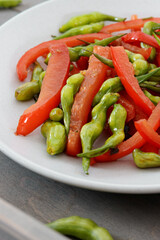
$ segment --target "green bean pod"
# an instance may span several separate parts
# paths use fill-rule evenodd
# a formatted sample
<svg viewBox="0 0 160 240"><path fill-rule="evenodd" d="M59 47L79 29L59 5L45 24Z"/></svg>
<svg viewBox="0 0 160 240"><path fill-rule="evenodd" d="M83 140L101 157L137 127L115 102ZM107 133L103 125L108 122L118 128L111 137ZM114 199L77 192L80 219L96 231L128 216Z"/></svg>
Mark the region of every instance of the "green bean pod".
<svg viewBox="0 0 160 240"><path fill-rule="evenodd" d="M80 135L82 146L83 153L87 152L92 149L92 146L95 140L99 137L103 130L106 122L106 115L107 109L117 101L119 97L119 94L115 93L108 93L104 95L99 103L92 109L92 114L91 112L92 118L92 120L88 123L83 126L81 130ZM88 158L84 157L82 160L82 164L84 172L87 174L88 174L88 170L90 165L90 158Z"/></svg>
<svg viewBox="0 0 160 240"><path fill-rule="evenodd" d="M50 120L54 121L55 122L60 122L63 118L63 113L62 109L57 107L57 108L52 109L49 115Z"/></svg>
<svg viewBox="0 0 160 240"><path fill-rule="evenodd" d="M77 156L80 157L90 158L95 157L101 155L106 152L111 148L115 148L118 145L124 140L125 136L124 130L127 113L124 107L120 104L114 104L114 108L109 118L109 125L111 130L113 134L106 140L103 146L96 149L90 150L92 151L87 151L83 153L78 154Z"/></svg>
<svg viewBox="0 0 160 240"><path fill-rule="evenodd" d="M73 17L67 22L59 28L59 32L63 33L70 29L80 26L82 26L88 24L104 21L115 21L120 22L125 20L125 18L122 18L109 15L98 12L92 12L88 14L84 14L79 16Z"/></svg>
<svg viewBox="0 0 160 240"><path fill-rule="evenodd" d="M81 84L85 76L80 73L77 74L75 74L68 78L67 83L63 88L61 92L61 102L64 115L64 123L66 131L67 135L69 131L70 122L71 110L74 100L74 97L75 95L79 90Z"/></svg>
<svg viewBox="0 0 160 240"><path fill-rule="evenodd" d="M99 103L101 99L106 93L111 92L118 92L124 89L119 77L115 77L115 78L108 79L105 81L104 82L98 92L95 96L92 103L92 106L94 106ZM154 75L156 75L156 74L160 69L160 68L157 68L152 71L144 75L138 76L137 75L137 79L141 87L141 84L143 84L143 82L149 79Z"/></svg>
<svg viewBox="0 0 160 240"><path fill-rule="evenodd" d="M25 83L19 86L15 91L15 96L18 101L26 101L30 100L35 96L33 95L39 94L40 90L39 79L40 81L40 75L42 74L43 70L39 63L37 62L35 62L35 64L32 75L30 82Z"/></svg>
<svg viewBox="0 0 160 240"><path fill-rule="evenodd" d="M141 87L149 89L154 91L160 93L160 84L156 82L146 81L145 81L139 85L141 86Z"/></svg>
<svg viewBox="0 0 160 240"><path fill-rule="evenodd" d="M105 228L99 227L96 223L89 219L80 217L78 216L72 216L70 217L59 219L51 223L47 224L47 226L65 235L67 235L75 237L82 240L113 240L112 236L110 234Z"/></svg>
<svg viewBox="0 0 160 240"><path fill-rule="evenodd" d="M14 7L21 3L23 1L21 0L0 0L0 8L7 8Z"/></svg>
<svg viewBox="0 0 160 240"><path fill-rule="evenodd" d="M137 59L137 60L133 62L134 73L136 77L137 76L143 75L147 73L149 69L149 65L147 61L139 59Z"/></svg>
<svg viewBox="0 0 160 240"><path fill-rule="evenodd" d="M144 94L151 100L154 105L157 105L160 101L160 96L155 96L151 94L151 93L146 90L143 90Z"/></svg>
<svg viewBox="0 0 160 240"><path fill-rule="evenodd" d="M160 29L160 24L150 21L149 21L145 23L143 28L143 32L149 35L152 35L152 33L154 29L154 28L159 27ZM156 50L153 46L152 49L149 59L151 61L153 61L155 58L156 54ZM141 42L141 47L144 48L149 48L150 46L146 44L142 43Z"/></svg>
<svg viewBox="0 0 160 240"><path fill-rule="evenodd" d="M99 22L97 23L96 23L80 26L73 28L67 31L59 36L58 36L53 39L57 39L56 40L72 36L84 34L94 33L98 32L103 28L104 24L103 22Z"/></svg>
<svg viewBox="0 0 160 240"><path fill-rule="evenodd" d="M34 95L39 94L40 90L39 83L37 82L28 82L26 83L25 83L18 87L15 92L15 96L18 101L27 101L32 99Z"/></svg>
<svg viewBox="0 0 160 240"><path fill-rule="evenodd" d="M93 100L92 105L93 107L99 103L101 99L105 94L110 92L115 93L120 91L123 90L123 86L122 85L119 77L117 77L108 79L106 81L105 80L98 92L95 96Z"/></svg>
<svg viewBox="0 0 160 240"><path fill-rule="evenodd" d="M46 72L47 71L44 71L40 74L39 79L39 86L41 90L42 83Z"/></svg>
<svg viewBox="0 0 160 240"><path fill-rule="evenodd" d="M160 167L160 155L155 153L149 152L142 152L142 151L138 149L134 149L133 154L133 158L135 163L138 168L149 168Z"/></svg>
<svg viewBox="0 0 160 240"><path fill-rule="evenodd" d="M66 144L66 135L65 128L61 123L57 122L55 122L48 120L42 125L41 130L42 135L46 138L47 152L47 153L51 155L55 155L63 152L65 148Z"/></svg>

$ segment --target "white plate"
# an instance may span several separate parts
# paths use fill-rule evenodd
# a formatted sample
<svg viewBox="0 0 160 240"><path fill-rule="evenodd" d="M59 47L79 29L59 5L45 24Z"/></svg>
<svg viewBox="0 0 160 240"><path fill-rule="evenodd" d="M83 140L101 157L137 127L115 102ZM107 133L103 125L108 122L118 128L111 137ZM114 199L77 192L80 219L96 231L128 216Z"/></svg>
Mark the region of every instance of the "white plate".
<svg viewBox="0 0 160 240"><path fill-rule="evenodd" d="M83 174L80 159L71 158L65 155L61 155L56 157L51 157L46 153L45 146L45 141L40 133L39 128L27 137L15 136L14 133L20 116L23 112L32 102L25 103L17 102L14 97L14 92L19 83L16 73L16 64L21 55L30 48L42 42L50 39L51 34L58 34L58 27L72 16L93 11L99 11L114 15L129 17L133 14L138 14L139 17L159 16L159 0L152 1L106 0L57 0L46 2L30 9L15 17L9 21L0 28L0 74L1 78L0 97L0 110L1 114L0 121L0 147L3 152L15 161L31 170L55 180L80 187L103 191L126 193L153 193L160 192L160 169L139 170L135 166L131 156L116 162L102 164L98 164L94 167L91 167L89 176Z"/></svg>

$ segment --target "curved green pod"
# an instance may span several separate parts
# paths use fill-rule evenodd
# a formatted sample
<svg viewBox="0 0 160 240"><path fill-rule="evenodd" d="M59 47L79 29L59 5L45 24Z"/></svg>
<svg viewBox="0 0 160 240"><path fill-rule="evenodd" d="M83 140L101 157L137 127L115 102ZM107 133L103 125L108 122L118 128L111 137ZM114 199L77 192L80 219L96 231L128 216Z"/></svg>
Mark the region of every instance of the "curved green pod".
<svg viewBox="0 0 160 240"><path fill-rule="evenodd" d="M75 237L82 240L113 240L112 236L110 234L107 229L100 227L93 221L87 218L83 218L78 216L72 216L70 217L59 219L55 221L48 224L47 225L48 227L57 231L65 235L67 235Z"/></svg>
<svg viewBox="0 0 160 240"><path fill-rule="evenodd" d="M135 163L138 168L149 168L160 167L160 155L155 153L149 152L142 152L141 150L137 149L136 148L133 152L133 158Z"/></svg>
<svg viewBox="0 0 160 240"><path fill-rule="evenodd" d="M115 148L118 145L124 140L125 136L124 130L127 113L124 107L120 104L114 104L114 108L110 115L109 120L109 125L111 130L113 134L105 141L104 145L96 149L95 149L78 154L77 156L80 157L90 158L95 157L101 155L106 152L111 148Z"/></svg>
<svg viewBox="0 0 160 240"><path fill-rule="evenodd" d="M73 75L67 79L67 84L62 88L61 95L61 103L64 115L64 124L65 126L66 132L68 135L70 122L71 110L74 100L74 97L77 92L78 92L82 82L84 78L84 75L80 73Z"/></svg>
<svg viewBox="0 0 160 240"><path fill-rule="evenodd" d="M98 12L92 12L88 14L85 14L73 17L67 22L59 28L59 32L63 33L70 29L80 26L87 25L85 24L90 24L103 21L113 21L120 22L125 20L125 18L122 18L105 14Z"/></svg>
<svg viewBox="0 0 160 240"><path fill-rule="evenodd" d="M98 32L103 28L104 24L103 22L99 22L97 23L96 23L80 26L73 28L67 31L59 36L58 36L53 39L57 39L56 40L72 36L84 34L94 33Z"/></svg>
<svg viewBox="0 0 160 240"><path fill-rule="evenodd" d="M92 120L83 126L81 130L80 135L82 146L83 153L90 151L95 140L99 137L103 130L106 122L106 115L107 109L117 101L119 97L119 94L115 93L108 93L104 95L99 103L93 108L91 113L92 117ZM88 174L88 170L90 165L90 158L86 157L85 156L82 160L82 164L84 172L87 174Z"/></svg>

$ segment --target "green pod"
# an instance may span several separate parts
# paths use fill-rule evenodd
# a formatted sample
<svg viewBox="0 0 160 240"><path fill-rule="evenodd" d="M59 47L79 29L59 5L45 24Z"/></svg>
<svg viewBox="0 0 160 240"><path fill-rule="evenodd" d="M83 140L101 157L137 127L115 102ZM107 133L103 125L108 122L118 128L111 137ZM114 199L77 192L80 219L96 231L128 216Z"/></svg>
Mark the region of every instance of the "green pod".
<svg viewBox="0 0 160 240"><path fill-rule="evenodd" d="M158 67L154 64L150 63L149 65L149 69L147 70L151 71L157 68Z"/></svg>
<svg viewBox="0 0 160 240"><path fill-rule="evenodd" d="M74 97L77 92L78 92L82 82L85 76L80 73L77 74L75 74L68 78L67 83L62 89L61 94L61 103L64 115L64 123L67 135L69 131L70 120L71 112L71 110L74 100Z"/></svg>
<svg viewBox="0 0 160 240"><path fill-rule="evenodd" d="M155 153L149 152L142 152L142 151L138 149L134 149L133 153L131 154L133 154L133 158L135 163L138 168L149 168L160 167L160 155Z"/></svg>
<svg viewBox="0 0 160 240"><path fill-rule="evenodd" d="M160 24L153 22L149 21L145 23L143 28L143 32L149 35L152 35L153 31L155 28L160 26ZM155 59L156 55L156 50L153 46L152 49L149 59L151 62ZM147 48L152 47L146 44L142 43L141 43L141 47L143 48Z"/></svg>
<svg viewBox="0 0 160 240"><path fill-rule="evenodd" d="M111 92L115 93L120 91L123 90L123 86L122 85L119 77L117 77L108 79L106 81L105 80L98 92L95 96L92 103L92 106L94 106L98 104L103 96L107 93Z"/></svg>
<svg viewBox="0 0 160 240"><path fill-rule="evenodd" d="M127 113L124 107L120 104L114 104L114 108L109 118L109 125L113 135L106 140L103 146L93 150L78 154L77 156L80 157L90 158L98 156L103 154L109 150L110 148L114 148L118 145L124 140L125 136L124 130Z"/></svg>
<svg viewBox="0 0 160 240"><path fill-rule="evenodd" d="M39 86L41 90L42 82L43 81L46 71L44 71L40 74L39 79Z"/></svg>
<svg viewBox="0 0 160 240"><path fill-rule="evenodd" d="M147 73L149 69L149 65L147 61L139 59L135 61L134 60L133 65L135 76L138 76L143 75Z"/></svg>
<svg viewBox="0 0 160 240"><path fill-rule="evenodd" d="M92 12L88 14L84 14L79 16L73 17L67 22L59 28L59 32L63 33L70 29L80 26L87 25L85 24L90 24L103 21L115 21L120 22L125 20L125 18L122 18L105 14L98 12Z"/></svg>
<svg viewBox="0 0 160 240"><path fill-rule="evenodd" d="M84 34L94 33L98 32L103 28L104 24L103 22L99 22L97 23L96 23L80 26L73 28L67 31L59 36L54 38L55 39L57 40L60 39L72 36Z"/></svg>
<svg viewBox="0 0 160 240"><path fill-rule="evenodd" d="M35 96L33 95L39 94L40 90L39 83L37 82L29 82L25 83L18 87L15 91L15 96L18 101L26 101L30 100Z"/></svg>
<svg viewBox="0 0 160 240"><path fill-rule="evenodd" d="M63 118L63 113L62 109L58 108L53 108L55 109L52 109L49 115L50 120L57 122L60 122Z"/></svg>
<svg viewBox="0 0 160 240"><path fill-rule="evenodd" d="M66 144L66 135L65 128L61 123L57 122L49 121L47 121L42 125L41 130L42 135L46 138L47 152L47 153L51 155L55 155L63 152L65 148Z"/></svg>
<svg viewBox="0 0 160 240"><path fill-rule="evenodd" d="M39 80L40 75L43 71L43 68L41 66L38 62L35 62L35 64L32 74L31 80L29 81L34 82L38 82Z"/></svg>
<svg viewBox="0 0 160 240"><path fill-rule="evenodd" d="M93 108L91 113L92 117L92 120L88 123L83 126L81 130L80 135L82 146L83 153L90 151L95 140L99 137L103 130L106 122L106 115L107 109L117 101L119 97L119 94L115 93L108 93L104 95L99 103ZM82 164L84 172L87 174L88 174L88 170L90 165L90 158L88 158L84 157L82 160Z"/></svg>
<svg viewBox="0 0 160 240"><path fill-rule="evenodd" d="M80 217L78 216L72 216L70 217L59 219L51 223L47 224L47 226L65 235L67 235L75 237L82 240L113 240L113 239L109 232L105 228L99 227L96 223L89 219Z"/></svg>
<svg viewBox="0 0 160 240"><path fill-rule="evenodd" d="M7 8L14 7L18 5L23 1L21 0L0 0L0 8Z"/></svg>
<svg viewBox="0 0 160 240"><path fill-rule="evenodd" d="M145 81L139 85L141 86L141 87L149 89L155 92L156 92L160 93L160 84L156 82L146 81Z"/></svg>
<svg viewBox="0 0 160 240"><path fill-rule="evenodd" d="M151 94L151 93L146 90L143 90L144 94L151 100L154 105L157 105L160 101L160 96L155 96Z"/></svg>
<svg viewBox="0 0 160 240"><path fill-rule="evenodd" d="M49 60L51 56L51 55L50 51L47 55L47 56L44 61L44 63L48 65Z"/></svg>

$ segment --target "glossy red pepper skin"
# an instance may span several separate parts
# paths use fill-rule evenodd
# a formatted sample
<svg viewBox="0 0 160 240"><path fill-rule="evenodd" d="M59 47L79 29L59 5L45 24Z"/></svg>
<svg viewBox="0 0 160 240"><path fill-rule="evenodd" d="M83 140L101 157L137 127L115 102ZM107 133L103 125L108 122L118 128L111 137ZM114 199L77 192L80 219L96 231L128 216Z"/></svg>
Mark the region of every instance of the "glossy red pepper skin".
<svg viewBox="0 0 160 240"><path fill-rule="evenodd" d="M135 31L137 32L133 32L129 33L122 37L122 39L124 42L131 43L142 42L158 49L160 49L160 45L159 45L154 37L140 31Z"/></svg>
<svg viewBox="0 0 160 240"><path fill-rule="evenodd" d="M154 130L150 125L146 119L142 119L140 120L135 122L135 126L137 130L140 134L145 140L147 142L156 147L160 149L160 135L155 131Z"/></svg>
<svg viewBox="0 0 160 240"><path fill-rule="evenodd" d="M56 45L55 45L51 48L51 52L52 54L49 61L45 76L43 80L41 91L37 102L24 111L23 115L20 118L17 129L16 134L19 135L24 135L24 136L30 133L43 123L44 121L48 119L50 111L59 104L60 100L60 95L62 87L64 86L68 77L70 64L69 52L67 47L64 43L60 43Z"/></svg>
<svg viewBox="0 0 160 240"><path fill-rule="evenodd" d="M144 19L146 20L142 19L130 20L127 21L114 23L103 27L100 32L109 33L120 31L131 29L139 29L143 27L145 23L145 22L150 21L151 21L155 22L160 23L160 18L151 18L149 19Z"/></svg>
<svg viewBox="0 0 160 240"><path fill-rule="evenodd" d="M49 50L50 46L59 43L65 43L68 47L72 47L83 44L82 41L78 40L79 39L86 40L84 41L90 42L94 42L95 39L101 40L110 36L110 34L96 33L92 33L94 34L79 35L66 38L58 40L52 40L45 42L42 43L28 50L20 59L17 64L17 74L20 81L23 81L27 76L27 70L30 65L35 62L38 57L43 56L49 53Z"/></svg>
<svg viewBox="0 0 160 240"><path fill-rule="evenodd" d="M80 132L83 125L87 122L88 118L91 108L93 99L95 95L106 78L106 73L109 68L109 67L104 64L97 59L97 58L92 55L89 60L89 66L87 70L86 69L85 77L81 85L79 92L76 94L74 102L72 108L71 112L70 129L68 136L67 150L67 154L72 156L76 156L81 151L81 147ZM110 48L108 47L95 46L94 51L102 56L110 59Z"/></svg>
<svg viewBox="0 0 160 240"><path fill-rule="evenodd" d="M155 107L153 103L147 98L141 89L136 78L135 79L133 65L130 63L127 55L123 47L119 46L121 47L111 47L111 51L113 63L117 73L126 91L131 98L132 98L136 105L137 105L141 108L149 115L150 115Z"/></svg>
<svg viewBox="0 0 160 240"><path fill-rule="evenodd" d="M109 151L106 153L102 155L95 158L93 159L97 162L101 162L114 161L127 155L131 153L132 153L133 150L137 148L141 148L145 143L145 141L142 137L137 131L134 135L127 140L121 143L118 147L119 152L112 155L111 156L111 152ZM160 119L160 102L155 108L150 116L148 120L148 122L156 132L157 128L158 130Z"/></svg>

